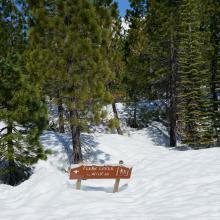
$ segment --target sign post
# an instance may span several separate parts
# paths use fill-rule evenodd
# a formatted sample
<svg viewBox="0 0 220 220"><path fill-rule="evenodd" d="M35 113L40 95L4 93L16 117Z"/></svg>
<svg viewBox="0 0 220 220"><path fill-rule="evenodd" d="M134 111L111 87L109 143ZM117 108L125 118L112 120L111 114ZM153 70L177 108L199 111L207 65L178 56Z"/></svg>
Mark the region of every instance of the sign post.
<svg viewBox="0 0 220 220"><path fill-rule="evenodd" d="M119 161L119 165L87 165L83 164L73 165L70 169L70 179L75 179L77 180L76 184L76 188L78 191L81 187L81 180L86 179L115 179L114 190L113 188L113 193L118 192L119 187L120 179L128 179L131 177L132 167L128 167L124 165L123 161Z"/></svg>
<svg viewBox="0 0 220 220"><path fill-rule="evenodd" d="M81 179L78 179L76 183L76 189L79 190L81 189Z"/></svg>
<svg viewBox="0 0 220 220"><path fill-rule="evenodd" d="M120 178L116 178L114 186L113 193L118 192L119 188L120 180ZM121 160L120 162L119 160L119 165L123 165L124 162Z"/></svg>

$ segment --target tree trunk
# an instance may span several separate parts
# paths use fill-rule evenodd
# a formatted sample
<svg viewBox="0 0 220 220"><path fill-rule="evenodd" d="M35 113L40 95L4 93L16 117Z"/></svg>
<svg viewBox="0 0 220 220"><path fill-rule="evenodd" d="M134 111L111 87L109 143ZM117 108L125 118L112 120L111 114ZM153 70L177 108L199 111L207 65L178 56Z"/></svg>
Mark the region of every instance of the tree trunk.
<svg viewBox="0 0 220 220"><path fill-rule="evenodd" d="M212 66L212 77L211 75L212 80L212 84L211 88L213 100L213 108L214 112L217 112L218 111L218 107L217 103L218 99L216 88L216 84L217 68L217 60L215 56L214 57L213 55L211 64Z"/></svg>
<svg viewBox="0 0 220 220"><path fill-rule="evenodd" d="M171 40L170 44L171 54L171 67L170 86L170 109L169 113L170 131L169 130L170 138L170 145L171 147L175 147L177 144L176 136L177 128L177 105L176 101L177 95L176 87L177 79L177 67L176 50L175 46L173 33L171 32Z"/></svg>
<svg viewBox="0 0 220 220"><path fill-rule="evenodd" d="M80 127L79 125L75 125L71 123L73 119L76 119L77 115L76 111L72 111L71 109L70 114L70 124L72 140L73 152L73 162L74 164L78 164L82 162L83 162L81 147L80 134Z"/></svg>
<svg viewBox="0 0 220 220"><path fill-rule="evenodd" d="M14 159L14 154L13 141L9 138L7 145L8 143L8 167L9 165L8 170L8 181L7 179L8 184L13 186L16 185L17 181L16 182L16 177L15 168L16 170ZM10 135L12 134L12 127L10 124L7 129L7 134Z"/></svg>
<svg viewBox="0 0 220 220"><path fill-rule="evenodd" d="M219 122L218 112L219 110L218 96L218 92L217 83L215 83L219 80L217 79L219 63L218 65L218 59L220 55L219 53L219 49L220 39L218 35L218 25L217 23L219 19L215 16L213 16L212 19L213 19L212 34L211 38L213 47L214 47L213 54L211 60L211 91L212 95L213 111L214 115L213 116L213 124L215 132L215 134L217 138L217 143L219 143L220 141L220 137L218 132L220 120Z"/></svg>
<svg viewBox="0 0 220 220"><path fill-rule="evenodd" d="M137 101L134 102L134 107L133 118L131 126L133 128L138 128L137 119Z"/></svg>
<svg viewBox="0 0 220 220"><path fill-rule="evenodd" d="M117 132L119 135L123 135L123 133L120 126L120 121L118 115L117 108L116 107L116 103L112 103L113 113L114 111L114 116L119 122L119 127L117 128Z"/></svg>
<svg viewBox="0 0 220 220"><path fill-rule="evenodd" d="M59 132L61 133L65 133L64 122L64 110L62 100L63 99L59 98L58 103L58 108L59 122Z"/></svg>
<svg viewBox="0 0 220 220"><path fill-rule="evenodd" d="M216 58L217 52L215 47L215 49L214 54L213 54L211 62L211 91L212 95L213 111L214 112L213 119L213 124L215 132L215 134L217 137L217 142L219 142L218 131L218 121L219 119L217 118L218 108L218 95L216 89L217 71L217 56Z"/></svg>

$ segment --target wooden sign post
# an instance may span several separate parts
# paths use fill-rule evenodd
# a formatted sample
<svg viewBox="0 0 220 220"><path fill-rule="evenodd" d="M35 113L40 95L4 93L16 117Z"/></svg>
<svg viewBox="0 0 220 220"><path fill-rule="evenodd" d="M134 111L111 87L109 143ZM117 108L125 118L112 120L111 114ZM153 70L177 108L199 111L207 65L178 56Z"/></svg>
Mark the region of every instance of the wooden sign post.
<svg viewBox="0 0 220 220"><path fill-rule="evenodd" d="M113 193L118 192L119 188L120 180L120 178L116 178L114 186ZM121 161L123 160L119 161L119 165L123 165L123 161Z"/></svg>
<svg viewBox="0 0 220 220"><path fill-rule="evenodd" d="M76 189L79 190L81 189L81 179L78 179L76 183Z"/></svg>
<svg viewBox="0 0 220 220"><path fill-rule="evenodd" d="M115 179L115 182L113 192L118 192L119 187L120 179L128 179L131 177L132 167L128 167L123 164L123 161L119 161L119 165L85 165L81 164L73 165L70 169L70 179L75 179L77 180L76 184L76 188L78 191L81 187L81 180L86 179Z"/></svg>

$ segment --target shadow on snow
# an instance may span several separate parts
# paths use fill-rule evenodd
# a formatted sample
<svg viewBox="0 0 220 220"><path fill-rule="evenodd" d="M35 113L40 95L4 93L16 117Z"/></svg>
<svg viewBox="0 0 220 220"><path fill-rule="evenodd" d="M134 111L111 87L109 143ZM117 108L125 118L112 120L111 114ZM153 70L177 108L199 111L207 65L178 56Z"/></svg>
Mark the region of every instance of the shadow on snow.
<svg viewBox="0 0 220 220"><path fill-rule="evenodd" d="M43 135L41 138L41 140L44 145L51 146L52 148L53 154L57 157L59 157L59 162L61 159L62 163L67 162L68 164L72 164L73 160L73 156L72 141L71 136L68 134L63 134L51 132L47 132L47 134ZM110 159L110 155L104 152L99 149L98 148L99 143L95 140L93 136L89 134L81 134L81 138L82 148L83 158L85 163L94 163L103 164L109 161ZM54 134L56 140L48 138L48 134ZM61 144L62 145L62 149L60 149L60 147L56 148L56 146Z"/></svg>
<svg viewBox="0 0 220 220"><path fill-rule="evenodd" d="M147 128L147 132L149 136L155 145L160 146L161 146L171 149L169 150L184 151L193 150L190 147L182 145L180 145L176 147L170 147L169 144L170 140L169 139L168 131L164 131L155 125L152 125L152 124Z"/></svg>
<svg viewBox="0 0 220 220"><path fill-rule="evenodd" d="M112 193L113 191L113 184L114 182L111 183L111 182L108 184L112 184L112 187L108 186L110 187L101 187L87 186L83 186L82 185L81 190L86 191L98 191L96 192L100 191L108 193ZM127 189L128 185L129 184L125 184L119 187L119 192L121 192Z"/></svg>

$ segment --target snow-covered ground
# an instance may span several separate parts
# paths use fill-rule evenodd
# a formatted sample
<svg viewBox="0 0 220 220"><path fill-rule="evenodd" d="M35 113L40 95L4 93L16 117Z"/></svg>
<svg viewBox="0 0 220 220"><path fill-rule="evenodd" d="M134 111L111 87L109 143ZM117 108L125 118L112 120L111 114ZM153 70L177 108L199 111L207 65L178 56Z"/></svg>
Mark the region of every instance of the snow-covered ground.
<svg viewBox="0 0 220 220"><path fill-rule="evenodd" d="M94 129L95 133L82 135L84 162L99 164L108 164L117 163L122 160L129 165L133 166L132 176L130 180L121 180L119 193L112 194L114 180L86 180L82 182L82 191L75 190L75 181L69 180L67 171L71 160L71 140L68 134L61 134L50 131L45 132L41 137L41 141L45 148L53 149L53 154L45 161L40 161L37 165L33 175L28 180L16 187L0 184L0 220L123 220L220 220L220 148L215 148L197 151L183 149L173 150L167 147L168 141L166 131L159 123L152 123L149 127L138 131L129 129L123 126L124 136L113 134L103 133L103 128ZM118 105L120 114L123 119L123 106Z"/></svg>
<svg viewBox="0 0 220 220"><path fill-rule="evenodd" d="M179 151L166 148L165 143L165 136L160 132L158 127L153 125L143 130L135 131L131 131L123 136L115 134L84 134L82 138L84 143L84 155L87 162L98 163L116 163L122 159L129 164L133 165L132 179L121 181L119 193L111 194L114 180L87 180L82 182L82 190L78 191L75 188L75 181L69 180L66 172L70 158L67 155L71 152L69 136L50 132L46 132L42 135L41 140L45 147L53 149L54 153L46 162L43 161L39 162L34 173L30 179L16 187L12 187L5 185L0 185L0 220L53 220L108 220L136 220L170 220L174 219L195 220L207 220L220 219L220 148L215 148L206 150L194 151Z"/></svg>

